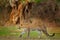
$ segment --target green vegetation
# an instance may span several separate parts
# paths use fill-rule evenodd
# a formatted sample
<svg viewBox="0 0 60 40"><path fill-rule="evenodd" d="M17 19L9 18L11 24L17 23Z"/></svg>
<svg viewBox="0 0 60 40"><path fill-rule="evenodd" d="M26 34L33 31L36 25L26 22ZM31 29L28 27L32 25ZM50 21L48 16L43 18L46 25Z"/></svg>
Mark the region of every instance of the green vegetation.
<svg viewBox="0 0 60 40"><path fill-rule="evenodd" d="M20 33L20 32L17 27L13 26L9 26L11 27L0 27L0 36L4 36L7 37L5 36L14 37L19 37ZM30 33L30 37L33 38L38 38L38 33L35 31L31 31ZM60 34L56 34L55 37L51 37L54 38L60 38ZM43 33L41 37L44 38L49 38L47 37L46 37L45 33L44 35ZM27 37L27 33L26 32L23 36L23 38L26 38ZM50 33L51 33L51 32L50 31Z"/></svg>
<svg viewBox="0 0 60 40"><path fill-rule="evenodd" d="M12 35L19 36L16 34L20 32L16 32L16 29L18 28L14 27L0 27L0 36L14 36Z"/></svg>
<svg viewBox="0 0 60 40"><path fill-rule="evenodd" d="M60 2L60 0L55 0L58 2Z"/></svg>

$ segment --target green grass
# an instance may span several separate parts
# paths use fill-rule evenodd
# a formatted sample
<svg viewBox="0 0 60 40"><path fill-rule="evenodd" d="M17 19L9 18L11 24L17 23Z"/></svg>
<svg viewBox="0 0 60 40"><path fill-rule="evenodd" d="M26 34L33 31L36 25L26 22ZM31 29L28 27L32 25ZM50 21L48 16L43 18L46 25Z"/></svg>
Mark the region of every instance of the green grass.
<svg viewBox="0 0 60 40"><path fill-rule="evenodd" d="M1 27L0 30L0 36L2 36L10 34L9 29L7 28Z"/></svg>
<svg viewBox="0 0 60 40"><path fill-rule="evenodd" d="M0 27L0 36L4 36L15 37L19 37L20 33L20 31L18 31L18 28L14 26L9 26L11 27ZM38 38L38 33L35 31L31 31L30 33L30 37L33 38ZM52 38L60 38L60 34L59 33L55 33L57 34ZM44 35L43 33L41 37L44 38L49 38L47 37L46 37L45 33ZM26 32L23 36L23 38L26 38L27 37L27 33Z"/></svg>
<svg viewBox="0 0 60 40"><path fill-rule="evenodd" d="M38 33L35 31L31 31L30 33L30 37L33 38L37 38L38 37ZM26 32L23 36L23 38L26 38L27 37L27 33Z"/></svg>
<svg viewBox="0 0 60 40"><path fill-rule="evenodd" d="M17 36L18 32L16 32L17 28L15 27L11 27L13 26L9 27L0 27L0 36Z"/></svg>

